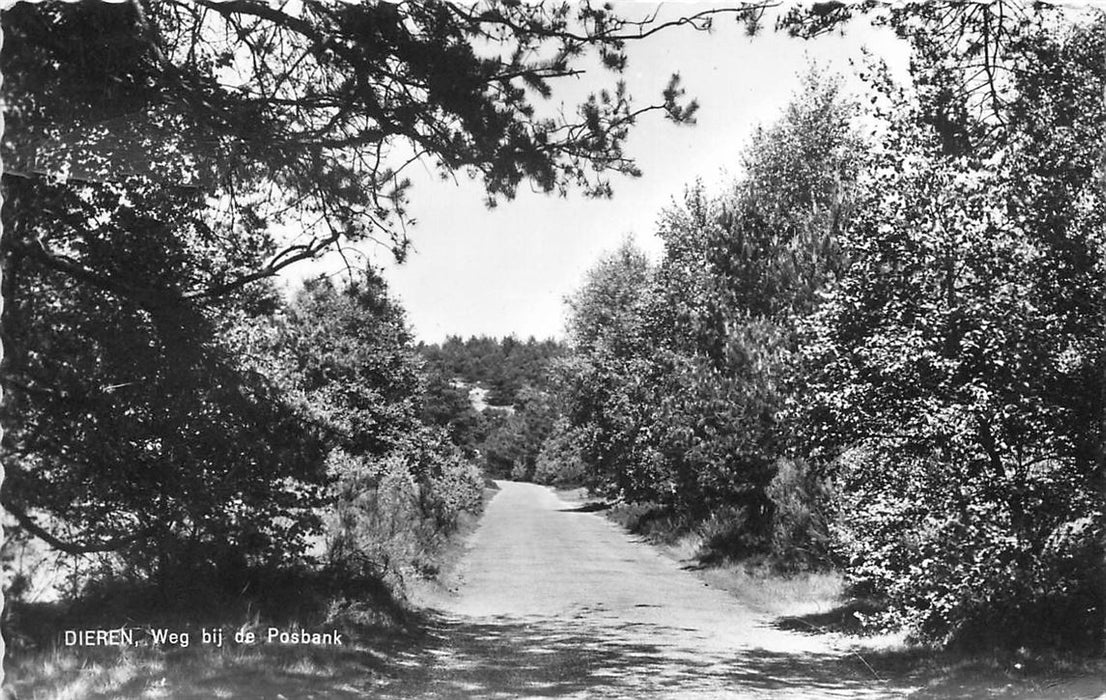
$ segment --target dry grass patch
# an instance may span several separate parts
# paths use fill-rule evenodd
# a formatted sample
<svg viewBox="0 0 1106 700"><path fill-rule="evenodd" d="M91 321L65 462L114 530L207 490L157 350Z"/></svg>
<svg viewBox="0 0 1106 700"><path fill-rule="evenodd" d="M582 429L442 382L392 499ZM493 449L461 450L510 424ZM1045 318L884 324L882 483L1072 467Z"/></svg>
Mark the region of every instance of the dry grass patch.
<svg viewBox="0 0 1106 700"><path fill-rule="evenodd" d="M461 563L468 551L468 542L479 526L480 520L488 505L500 489L490 479L483 492L483 504L479 513L463 512L459 515L456 528L436 554L436 568L432 577L413 578L407 582L406 594L411 604L417 608L435 608L455 593L460 584L459 571Z"/></svg>
<svg viewBox="0 0 1106 700"><path fill-rule="evenodd" d="M729 563L704 569L699 572L701 577L713 587L725 590L754 611L775 617L793 617L827 613L843 606L847 602L844 578L838 572L807 572L791 574L776 573L766 566L744 563Z"/></svg>

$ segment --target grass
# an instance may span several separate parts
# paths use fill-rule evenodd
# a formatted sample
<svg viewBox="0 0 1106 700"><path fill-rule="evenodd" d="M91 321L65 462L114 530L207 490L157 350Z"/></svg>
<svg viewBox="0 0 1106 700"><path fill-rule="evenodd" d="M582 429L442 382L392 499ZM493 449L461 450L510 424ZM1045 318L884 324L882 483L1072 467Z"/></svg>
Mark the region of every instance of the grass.
<svg viewBox="0 0 1106 700"><path fill-rule="evenodd" d="M902 632L873 632L865 629L859 616L871 614L881 607L877 601L851 596L842 574L830 571L781 574L762 561L727 562L704 567L696 572L709 585L726 591L751 609L772 619L777 627L804 634L835 634L848 652L880 679L910 679L918 688L911 698L984 698L989 697L1068 700L1079 698L1106 698L1106 660L1073 653L1018 650L970 649L950 650L913 642Z"/></svg>
<svg viewBox="0 0 1106 700"><path fill-rule="evenodd" d="M407 595L412 604L418 608L435 608L443 600L453 595L459 585L459 573L460 565L468 550L467 543L471 536L479 526L480 515L466 512L461 514L455 531L436 554L437 569L433 577L414 580L408 583ZM500 489L490 478L485 484L481 513L485 512L488 504Z"/></svg>
<svg viewBox="0 0 1106 700"><path fill-rule="evenodd" d="M825 613L841 607L846 603L846 588L843 576L837 572L804 572L786 575L779 574L766 565L747 562L739 563L730 562L700 570L699 575L711 586L726 591L756 612L779 618L804 616Z"/></svg>
<svg viewBox="0 0 1106 700"><path fill-rule="evenodd" d="M186 649L142 648L67 649L55 648L39 654L17 656L7 661L6 697L38 699L155 698L280 697L350 697L369 694L395 660L412 642L408 635L378 633L353 635L342 648L292 648L275 645L227 645L220 649L210 646L193 645Z"/></svg>
<svg viewBox="0 0 1106 700"><path fill-rule="evenodd" d="M13 605L5 613L5 636L13 641L5 660L5 698L148 698L275 697L278 690L290 689L293 697L310 697L310 688L333 690L355 684L363 691L382 670L382 654L408 645L417 620L377 581L340 578L322 573L283 573L265 578L264 594L235 599L210 588L202 599L202 589L181 589L178 600L167 600L153 588L118 582L101 586L97 593L74 601ZM66 646L65 630L116 629L122 627L132 631L134 644L114 646ZM343 644L318 645L269 643L264 636L269 626L285 631L301 630L339 634ZM155 643L146 631L154 627L189 634L189 644ZM203 643L202 630L222 629L223 644ZM235 632L253 632L255 640L235 642Z"/></svg>
<svg viewBox="0 0 1106 700"><path fill-rule="evenodd" d="M4 635L10 642L5 662L4 699L195 698L287 697L294 698L371 696L381 681L406 664L420 644L426 620L412 607L447 591L465 550L463 542L478 526L478 516L466 513L438 555L435 580L409 579L405 599L378 579L345 577L325 572L262 572L246 587L254 594L208 589L202 580L168 594L151 587L115 582L81 599L9 605L4 618ZM64 645L65 629L116 629L123 625L132 630L153 627L191 634L189 646L142 644L124 647L81 647ZM314 645L267 643L264 632L271 626L286 631L339 632L343 645ZM223 646L201 643L201 629L223 629ZM252 632L258 637L254 643L236 643L235 631ZM484 493L485 503L495 494L494 483Z"/></svg>

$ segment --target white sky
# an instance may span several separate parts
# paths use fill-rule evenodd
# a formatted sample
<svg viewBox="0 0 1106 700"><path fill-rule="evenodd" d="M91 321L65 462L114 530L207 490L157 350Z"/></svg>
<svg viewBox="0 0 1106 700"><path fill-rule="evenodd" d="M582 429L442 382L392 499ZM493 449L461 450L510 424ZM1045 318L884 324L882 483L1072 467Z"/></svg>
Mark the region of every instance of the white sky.
<svg viewBox="0 0 1106 700"><path fill-rule="evenodd" d="M644 172L641 178L613 177L614 197L609 200L591 200L574 191L564 198L532 193L523 186L517 198L490 210L484 206L481 187L459 175L459 183L440 181L429 172L413 168L410 211L418 223L409 232L414 248L405 265L395 266L383 250L370 253L376 263L385 265L385 275L419 339L435 343L450 335L562 337L564 324L564 298L578 287L586 270L629 235L655 259L663 249L652 229L659 212L699 177L711 190L720 189L737 174L740 153L756 126L774 121L796 89L810 62L847 76L853 73L848 60L861 58L862 46L900 68L905 62L905 48L892 36L855 22L844 36L827 36L808 43L773 32L771 16L759 36L750 39L730 17L721 19L709 35L683 26L628 46L629 61L625 78L630 92L642 104L657 101L671 73L680 72L686 92L701 103L696 126L676 126L656 114L647 115L630 135L626 150ZM610 72L596 71L568 84L554 81L552 101L570 110L573 102L595 89L614 85ZM615 3L625 16L637 16L656 8L652 3ZM688 14L707 8L706 4L686 2L667 5L662 12ZM337 269L339 260L326 263Z"/></svg>

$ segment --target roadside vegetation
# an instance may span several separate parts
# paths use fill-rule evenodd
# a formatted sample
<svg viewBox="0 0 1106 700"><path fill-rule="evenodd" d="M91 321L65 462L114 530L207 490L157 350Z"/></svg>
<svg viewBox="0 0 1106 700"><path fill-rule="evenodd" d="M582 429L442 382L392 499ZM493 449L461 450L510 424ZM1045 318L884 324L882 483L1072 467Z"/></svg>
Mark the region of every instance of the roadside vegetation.
<svg viewBox="0 0 1106 700"><path fill-rule="evenodd" d="M654 263L630 241L595 264L569 303L570 354L558 363L559 436L571 433L574 454L558 463L614 506L608 511L628 527L721 568L709 577L785 591L800 575L824 601L838 595L842 624L851 631L900 632L919 644L980 653L1009 649L1082 654L1101 652L1104 641L1103 496L1106 258L1102 172L1105 19L1098 12L1066 17L1045 6L1005 16L999 4L928 10L910 6L881 16L913 44L910 81L900 85L880 63L862 67L863 105L833 78L812 71L786 112L751 139L734 182L695 185L657 219L666 252ZM797 32L826 29L800 12L790 18ZM977 61L992 61L1000 79L972 71Z"/></svg>
<svg viewBox="0 0 1106 700"><path fill-rule="evenodd" d="M912 43L915 61L904 85L876 61L860 68L864 95L845 92L840 80L812 69L785 113L752 137L733 182L696 184L657 217L665 255L653 262L630 241L595 264L568 305L569 343L519 370L517 340L473 339L422 349L458 393L477 387L514 399L479 416L460 398L439 423L477 427L468 443L491 475L567 487L583 485L607 502L609 517L705 568L709 579L748 597L752 606L787 618L818 611L818 628L902 636L930 648L1094 652L1103 646L1102 470L1104 269L1100 169L1102 69L1096 57L1106 26L1094 12L1074 17L1042 6L1024 14L999 16L997 7L928 12L915 6L882 17ZM823 32L842 19L794 13L783 22L798 34ZM1002 79L986 80L965 67L986 47ZM937 47L954 35L964 42L964 57ZM987 22L1003 22L1001 40L988 33Z"/></svg>
<svg viewBox="0 0 1106 700"><path fill-rule="evenodd" d="M2 12L5 127L3 150L2 323L4 574L5 691L24 697L305 695L302 691L364 694L393 633L408 631L411 586L439 575L457 536L482 509L486 481L466 426L440 421L443 384L419 354L402 310L367 257L375 251L403 261L408 251L408 166L479 179L489 204L513 197L518 187L609 197L611 174L640 174L623 147L632 124L651 113L678 124L690 122L696 107L674 77L654 102L633 101L622 84L626 42L684 23L624 19L609 8L518 3L376 2L235 3L138 0L126 3L19 4ZM600 74L595 93L575 108L544 115L542 105L562 78L577 76L585 63ZM347 261L343 270L285 291L273 279L329 252ZM284 634L343 634L349 646L234 642L274 625ZM488 376L494 401L541 403ZM751 19L758 7L703 12L691 25L703 30L715 15ZM81 630L128 636L102 646L65 641ZM205 629L223 630L224 646L201 639Z"/></svg>
<svg viewBox="0 0 1106 700"><path fill-rule="evenodd" d="M665 541L757 608L807 626L903 634L921 646L1016 658L1069 654L1075 668L1106 645L1106 389L1105 16L1012 2L858 5L910 42L914 56L905 85L875 60L861 68L862 96L814 70L781 118L754 134L732 182L693 184L657 218L664 256L652 261L629 240L595 265L568 303L568 342L480 338L419 347L378 272L365 263L283 293L271 280L295 263L356 244L406 256L410 165L481 180L491 204L520 187L609 197L611 174L639 174L623 147L633 124L650 113L687 124L697 111L674 77L655 105L632 102L622 81L626 43L664 27L621 19L611 9L566 3L304 3L293 13L261 2L140 2L18 5L3 12L5 112L2 266L3 503L7 687L21 697L216 697L275 691L365 694L375 674L401 659L418 622L406 601L411 590L442 575L484 503L488 475L591 489L629 528ZM544 117L542 102L592 58L613 84L573 109ZM853 14L846 3L822 3L784 16L779 28L804 37L835 29ZM343 635L348 647L233 642L269 630ZM66 646L66 631L133 629L140 645ZM701 30L723 15L756 23L759 6L709 10L688 23ZM225 646L196 642L218 627ZM154 628L190 638L156 642Z"/></svg>
<svg viewBox="0 0 1106 700"><path fill-rule="evenodd" d="M197 695L242 683L241 673L259 672L270 663L299 675L356 674L345 659L355 657L348 647L371 649L385 636L399 641L415 618L406 598L414 583L435 577L453 534L483 508L484 476L440 428L421 422L422 368L399 308L390 301L380 278L366 271L347 283L312 280L288 303L273 295L264 314L241 314L220 336L222 342L238 344L243 370L263 384L289 415L281 463L286 469L299 468L300 479L257 484L241 495L219 493L217 480L205 484L208 507L226 520L205 519L209 531L192 526L186 535L98 554L64 554L53 560L52 572L66 575L50 592L35 584L30 561L12 562L5 633L9 651L8 685L16 692L87 698L99 693L157 693L159 679L199 674L183 686L165 681L174 693L193 692ZM65 645L66 630L133 629L137 649L91 649L91 668L85 650ZM338 632L347 644L305 647L261 644L269 627L320 634ZM222 447L233 456L258 444L234 435L231 444L210 437L205 449ZM156 643L153 629L189 635L189 644ZM204 631L221 630L224 645L203 642ZM235 642L233 634L252 630L257 643ZM8 550L27 536L12 530Z"/></svg>

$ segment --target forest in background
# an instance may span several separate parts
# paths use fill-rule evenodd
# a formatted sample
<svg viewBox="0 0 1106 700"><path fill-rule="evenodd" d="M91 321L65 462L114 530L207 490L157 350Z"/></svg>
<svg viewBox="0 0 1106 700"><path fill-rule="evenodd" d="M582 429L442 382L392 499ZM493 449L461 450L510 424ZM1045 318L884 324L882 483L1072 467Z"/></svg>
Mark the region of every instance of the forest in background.
<svg viewBox="0 0 1106 700"><path fill-rule="evenodd" d="M564 344L550 339L540 342L531 337L525 343L512 337L501 338L471 337L467 340L449 336L442 344L420 344L419 350L425 360L428 380L426 420L445 429L454 443L477 461L489 477L529 480L534 477L538 457L559 413L554 402L551 367L565 352Z"/></svg>

